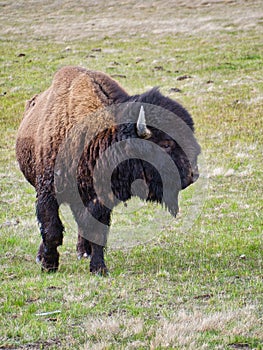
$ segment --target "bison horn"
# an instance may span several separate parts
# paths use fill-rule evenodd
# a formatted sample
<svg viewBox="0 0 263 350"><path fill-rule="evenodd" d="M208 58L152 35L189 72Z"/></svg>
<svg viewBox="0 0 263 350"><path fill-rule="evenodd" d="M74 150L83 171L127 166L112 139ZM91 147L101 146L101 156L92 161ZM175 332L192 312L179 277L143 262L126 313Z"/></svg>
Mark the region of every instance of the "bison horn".
<svg viewBox="0 0 263 350"><path fill-rule="evenodd" d="M140 138L142 138L147 139L151 137L151 131L146 127L146 123L145 114L143 106L142 105L140 111L139 116L137 122L137 133Z"/></svg>

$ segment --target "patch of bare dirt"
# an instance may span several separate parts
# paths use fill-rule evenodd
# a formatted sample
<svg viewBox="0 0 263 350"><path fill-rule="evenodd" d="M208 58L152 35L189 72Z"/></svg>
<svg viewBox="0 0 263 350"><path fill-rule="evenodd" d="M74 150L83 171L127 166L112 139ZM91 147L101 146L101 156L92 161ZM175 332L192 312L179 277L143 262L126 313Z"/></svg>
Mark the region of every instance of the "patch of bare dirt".
<svg viewBox="0 0 263 350"><path fill-rule="evenodd" d="M262 31L263 18L262 14L263 6L261 0L191 0L167 1L155 0L145 1L125 0L119 2L111 1L105 2L101 0L97 1L93 0L87 1L83 0L76 2L69 0L63 1L59 0L55 1L48 0L44 2L40 0L30 1L25 0L19 1L11 0L0 2L0 38L8 37L10 39L25 38L30 41L44 38L59 42L68 42L76 40L92 40L115 36L122 38L133 36L144 36L185 33L204 33L208 35L213 35L218 31L239 31L247 30L257 27L257 30Z"/></svg>

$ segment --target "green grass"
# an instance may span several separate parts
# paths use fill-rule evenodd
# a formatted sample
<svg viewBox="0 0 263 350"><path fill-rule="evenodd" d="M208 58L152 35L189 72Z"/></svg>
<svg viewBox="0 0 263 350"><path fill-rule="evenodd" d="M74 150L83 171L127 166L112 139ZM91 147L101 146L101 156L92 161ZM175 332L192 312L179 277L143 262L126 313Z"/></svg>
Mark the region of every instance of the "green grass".
<svg viewBox="0 0 263 350"><path fill-rule="evenodd" d="M77 5L66 1L63 6L34 2L30 8L23 2L1 4L0 57L0 241L1 279L0 348L9 349L263 349L263 257L262 253L263 203L262 199L263 103L262 17L260 17L260 2L256 1L225 4L218 2L206 7L197 1L190 6L185 0L178 8L170 10L160 1L137 5L132 2L112 5L111 9L99 2L97 6ZM14 149L16 132L22 117L25 101L48 87L56 70L68 64L79 65L111 74L131 93L140 93L153 86L160 86L162 92L182 102L194 117L197 137L203 149L201 171L202 177L196 185L183 192L180 197L180 214L175 222L159 208L149 205L134 213L132 208L140 203L135 200L126 207L115 208L111 241L105 257L111 274L106 278L90 276L88 261L77 261L75 251L76 235L73 224L65 211L61 212L66 228L64 244L60 249L61 262L58 274L43 274L34 260L40 239L35 216L35 194L18 169ZM135 241L141 228L143 244L117 248L116 241L129 231L134 232ZM119 24L121 29L116 31L109 13ZM204 24L208 22L210 26L199 28L194 23ZM61 312L48 315L36 315L57 310ZM202 204L197 211L194 198ZM178 88L182 92L172 92L171 88ZM174 33L177 24L181 29ZM97 19L104 16L104 22Z"/></svg>

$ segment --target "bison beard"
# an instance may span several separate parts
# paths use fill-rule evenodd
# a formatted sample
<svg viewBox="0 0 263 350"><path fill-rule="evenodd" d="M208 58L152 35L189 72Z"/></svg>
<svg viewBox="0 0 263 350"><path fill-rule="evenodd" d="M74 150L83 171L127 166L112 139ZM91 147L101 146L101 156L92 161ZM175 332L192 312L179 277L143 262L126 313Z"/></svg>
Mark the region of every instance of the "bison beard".
<svg viewBox="0 0 263 350"><path fill-rule="evenodd" d="M134 194L146 200L161 203L175 216L178 210L177 199L179 191L194 182L198 176L196 163L200 148L193 135L193 121L190 115L180 104L162 95L156 88L141 95L129 96L118 84L107 75L77 67L65 67L57 72L50 88L27 103L25 113L18 132L16 147L17 158L22 172L31 185L35 187L37 195L36 209L42 238L36 260L42 263L42 269L48 271L57 271L59 264L59 254L56 247L62 245L64 228L58 213L60 203L69 203L78 227L77 253L79 258L90 256L90 272L106 274L107 270L104 260L104 248L106 244L112 210L119 201L127 201ZM168 157L176 167L178 175L173 180L165 161ZM104 175L111 168L110 184L107 184ZM115 145L122 145L115 153L106 153ZM139 179L145 186L134 188ZM175 119L177 127L171 129ZM163 177L168 179L164 185ZM157 146L161 151L156 153ZM145 154L151 157L146 159Z"/></svg>

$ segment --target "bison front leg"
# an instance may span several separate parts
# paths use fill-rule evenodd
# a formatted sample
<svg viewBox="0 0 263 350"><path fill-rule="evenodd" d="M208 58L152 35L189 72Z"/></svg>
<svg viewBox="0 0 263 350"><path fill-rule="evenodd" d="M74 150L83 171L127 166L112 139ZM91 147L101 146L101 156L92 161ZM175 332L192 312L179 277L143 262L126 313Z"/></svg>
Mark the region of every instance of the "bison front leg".
<svg viewBox="0 0 263 350"><path fill-rule="evenodd" d="M78 234L77 253L79 258L91 256L90 267L90 272L96 274L107 275L107 270L104 259L104 248L106 244L109 229L110 221L110 217L111 211L103 207L99 202L93 201L89 207L86 207L78 203L71 203L71 208L76 221L78 225Z"/></svg>
<svg viewBox="0 0 263 350"><path fill-rule="evenodd" d="M107 269L104 260L104 247L97 244L91 242L87 239L84 237L90 237L86 234L85 234L84 230L79 227L78 232L78 238L77 247L76 245L77 251L78 259L91 257L90 268L90 272L96 274L106 275L107 273Z"/></svg>
<svg viewBox="0 0 263 350"><path fill-rule="evenodd" d="M39 249L37 256L37 261L41 262L43 271L54 272L58 269L59 263L59 254L57 250L58 246L62 245L63 237L63 232L64 228L58 214L58 204L56 200L53 196L49 195L39 195L37 201L37 217L40 225L40 229L42 237L42 242Z"/></svg>
<svg viewBox="0 0 263 350"><path fill-rule="evenodd" d="M108 272L104 260L104 247L96 244L95 243L91 243L91 247L92 249L91 253L90 270L91 273L106 276Z"/></svg>
<svg viewBox="0 0 263 350"><path fill-rule="evenodd" d="M78 238L77 247L76 245L77 251L78 259L91 257L90 266L90 272L95 274L106 275L107 273L107 268L105 264L104 257L104 246L96 244L97 243L92 242L86 238L93 239L95 235L91 234L85 233L85 229L84 231L81 227L79 227L78 232Z"/></svg>

